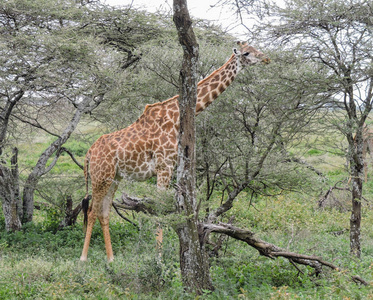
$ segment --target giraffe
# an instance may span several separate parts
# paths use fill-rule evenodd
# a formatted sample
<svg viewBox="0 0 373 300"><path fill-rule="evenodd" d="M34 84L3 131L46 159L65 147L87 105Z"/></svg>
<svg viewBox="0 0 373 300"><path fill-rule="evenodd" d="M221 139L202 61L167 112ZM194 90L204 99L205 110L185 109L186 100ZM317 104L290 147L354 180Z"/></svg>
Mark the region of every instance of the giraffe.
<svg viewBox="0 0 373 300"><path fill-rule="evenodd" d="M124 129L101 136L91 147L86 154L84 168L87 195L83 201L88 202L88 176L91 180L92 198L90 206L84 210L87 217L85 239L80 261L86 261L93 226L97 217L102 228L107 256L109 263L114 259L109 231L109 215L114 195L122 178L127 178L135 180L145 180L153 176L157 176L157 189L168 189L173 170L177 160L177 142L179 126L179 110L178 95L164 101L146 105L144 112L133 124ZM257 50L246 42L237 42L239 49L233 49L233 53L226 63L197 84L196 116L201 112L229 86L243 67L261 62L269 64L269 59L261 52ZM161 230L158 237L162 238Z"/></svg>

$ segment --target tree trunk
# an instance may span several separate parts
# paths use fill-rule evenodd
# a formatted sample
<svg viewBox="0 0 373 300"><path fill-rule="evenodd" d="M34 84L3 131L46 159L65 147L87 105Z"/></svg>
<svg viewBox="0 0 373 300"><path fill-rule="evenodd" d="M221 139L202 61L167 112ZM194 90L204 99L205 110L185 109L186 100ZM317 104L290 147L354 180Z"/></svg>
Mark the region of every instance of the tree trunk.
<svg viewBox="0 0 373 300"><path fill-rule="evenodd" d="M92 110L99 105L99 104L103 99L103 95L98 95L95 100L94 99L95 104L90 106L92 98L87 98L82 101L76 110L70 122L65 129L58 139L55 140L40 156L38 161L32 171L29 175L26 182L23 192L23 223L27 222L31 222L33 217L34 201L34 191L38 182L43 175L47 173L53 168L57 161L61 153L61 147L69 138L77 126L83 114ZM54 160L46 167L48 161L55 152L56 154Z"/></svg>
<svg viewBox="0 0 373 300"><path fill-rule="evenodd" d="M11 160L11 166L9 169L4 162L0 162L0 197L2 202L2 206L3 212L5 219L5 226L7 231L16 231L20 230L22 226L20 219L21 211L19 195L19 186L18 165L17 163L18 149L14 147L13 154Z"/></svg>
<svg viewBox="0 0 373 300"><path fill-rule="evenodd" d="M363 155L363 142L362 133L363 127L358 129L352 146L353 150L350 165L352 177L352 210L350 220L350 253L356 257L360 258L361 253L360 236L361 214L361 206L363 183L363 170L364 166Z"/></svg>
<svg viewBox="0 0 373 300"><path fill-rule="evenodd" d="M80 212L82 208L82 203L80 202L74 209L72 208L73 202L72 198L69 194L66 199L65 216L65 217L61 222L58 227L58 231L59 230L68 226L74 225L76 222L77 217Z"/></svg>
<svg viewBox="0 0 373 300"><path fill-rule="evenodd" d="M176 204L178 213L182 216L182 221L176 227L180 245L180 264L183 283L185 288L190 292L194 292L198 294L202 294L204 290L212 290L212 285L209 272L209 267L204 248L204 244L199 240L198 229L198 214L196 201L195 180L196 163L195 160L195 110L197 95L197 78L198 46L192 27L192 23L189 15L186 0L174 0L174 22L178 31L179 41L184 51L183 64L180 74L181 80L181 85L179 101L180 121L178 148L177 187Z"/></svg>

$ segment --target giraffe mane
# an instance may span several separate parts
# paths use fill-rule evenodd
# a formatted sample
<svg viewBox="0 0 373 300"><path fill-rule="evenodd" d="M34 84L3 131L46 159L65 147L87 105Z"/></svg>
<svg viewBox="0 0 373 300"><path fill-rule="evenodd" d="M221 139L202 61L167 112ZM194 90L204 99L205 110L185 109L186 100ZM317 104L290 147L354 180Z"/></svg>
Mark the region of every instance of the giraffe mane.
<svg viewBox="0 0 373 300"><path fill-rule="evenodd" d="M206 82L207 81L216 74L218 73L230 63L232 58L234 57L234 54L232 54L230 58L219 68L214 71L209 75L200 81L199 80L198 85L200 85Z"/></svg>
<svg viewBox="0 0 373 300"><path fill-rule="evenodd" d="M147 104L145 107L143 114L153 107L161 105L167 104L167 103L172 101L179 97L179 95L175 95L175 96L166 100L158 102L151 104Z"/></svg>
<svg viewBox="0 0 373 300"><path fill-rule="evenodd" d="M209 75L200 81L198 82L197 86L198 86L206 82L207 81L216 74L220 72L221 70L222 69L226 67L226 65L230 63L232 58L234 57L234 54L232 54L230 58L219 68L214 71ZM174 100L179 97L179 95L175 95L175 96L166 100L158 102L151 104L147 104L145 107L143 114L144 114L150 109L153 107L166 104Z"/></svg>

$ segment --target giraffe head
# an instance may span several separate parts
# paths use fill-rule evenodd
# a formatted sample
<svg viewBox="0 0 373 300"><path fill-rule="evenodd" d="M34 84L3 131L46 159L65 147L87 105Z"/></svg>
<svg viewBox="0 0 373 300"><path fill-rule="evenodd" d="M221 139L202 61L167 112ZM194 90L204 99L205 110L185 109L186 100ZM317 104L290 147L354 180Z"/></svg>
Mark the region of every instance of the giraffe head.
<svg viewBox="0 0 373 300"><path fill-rule="evenodd" d="M261 52L257 50L246 42L236 42L240 49L234 48L233 50L235 55L237 59L237 62L240 68L242 68L248 65L252 65L261 62L267 64L270 62L270 59L267 57Z"/></svg>

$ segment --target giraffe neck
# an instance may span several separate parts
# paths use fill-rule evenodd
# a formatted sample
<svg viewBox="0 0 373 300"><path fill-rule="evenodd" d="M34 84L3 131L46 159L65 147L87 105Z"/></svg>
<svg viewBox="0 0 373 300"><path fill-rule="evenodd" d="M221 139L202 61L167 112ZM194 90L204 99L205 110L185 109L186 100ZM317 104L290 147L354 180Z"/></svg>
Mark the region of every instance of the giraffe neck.
<svg viewBox="0 0 373 300"><path fill-rule="evenodd" d="M223 66L216 70L207 77L199 82L197 88L197 93L196 116L205 109L206 109L208 105L212 103L220 94L224 92L227 87L232 83L241 68L238 61L234 54L229 58L229 59Z"/></svg>

